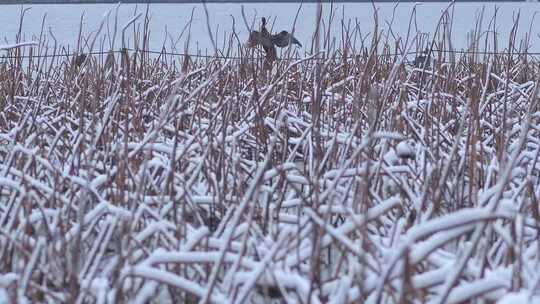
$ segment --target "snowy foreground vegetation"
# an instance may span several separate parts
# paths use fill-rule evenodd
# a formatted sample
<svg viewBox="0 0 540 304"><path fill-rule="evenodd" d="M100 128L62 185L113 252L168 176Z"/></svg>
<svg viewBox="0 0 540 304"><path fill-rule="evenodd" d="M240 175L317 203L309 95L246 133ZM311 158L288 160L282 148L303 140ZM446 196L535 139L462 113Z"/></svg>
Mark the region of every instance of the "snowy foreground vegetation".
<svg viewBox="0 0 540 304"><path fill-rule="evenodd" d="M64 57L51 38L3 47L0 71L0 302L99 303L490 303L538 303L540 283L539 201L540 197L540 148L539 65L534 57L513 53L526 50L527 40L497 41L495 34L477 28L471 36L492 46L485 49L471 43L470 52L499 50L500 54L448 54L450 25L439 27L431 39L415 34L395 40L388 31L372 33L366 40L350 22L342 21L343 37L335 41L321 31L311 42L304 40L304 50L286 49L275 62L268 63L261 51L243 47L243 37L230 36L231 46L221 52L238 54L239 58L179 56L129 51ZM145 26L135 22L125 32L141 51L149 49ZM414 56L402 53L423 50L426 46L435 50L425 65L411 65ZM79 39L80 53L105 49L92 35ZM54 54L58 56L29 58L24 56Z"/></svg>

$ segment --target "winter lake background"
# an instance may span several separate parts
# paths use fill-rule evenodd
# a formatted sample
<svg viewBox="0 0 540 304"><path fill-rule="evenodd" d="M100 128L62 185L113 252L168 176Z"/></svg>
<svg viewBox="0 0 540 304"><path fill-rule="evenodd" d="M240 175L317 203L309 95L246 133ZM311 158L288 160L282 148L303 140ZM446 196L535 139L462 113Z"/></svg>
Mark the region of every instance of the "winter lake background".
<svg viewBox="0 0 540 304"><path fill-rule="evenodd" d="M534 17L540 9L540 3L524 2L480 2L467 3L459 2L455 4L452 38L455 48L459 49L467 47L468 34L474 27L477 17L481 10L485 10L483 22L485 30L497 7L498 8L497 21L500 46L506 46L514 16L520 12L519 38L527 31L533 21L530 51L540 51L540 43L538 33L538 23ZM97 30L105 12L115 9L116 5L104 4L63 4L61 5L24 5L28 9L23 26L24 40L36 39L31 35L38 35L45 17L46 31L50 28L60 45L74 46L78 34L80 21L83 14L83 33L87 34ZM194 8L194 16L191 30L193 43L190 47L191 51L211 49L204 10L202 4L151 4L149 9L151 34L150 49L160 50L165 40L170 47L170 40L176 40L178 49L183 49L185 35L178 39ZM211 27L217 33L219 46L223 46L224 32L230 33L232 26L232 15L236 20L236 29L240 39L247 39L247 32L241 17L241 5L237 3L208 3ZM250 22L257 15L257 27L260 16L268 16L272 22L276 16L273 32L291 28L300 3L244 3L245 12ZM364 36L373 31L373 7L371 3L335 3L333 9L336 17L332 27L332 33L338 40L341 35L341 19L357 21ZM22 6L14 5L0 5L0 32L1 44L12 43L18 30L19 18ZM430 33L434 32L442 11L447 7L448 3L422 3L417 6L417 28L419 32ZM310 38L313 34L316 9L316 3L304 3L299 13L295 34L305 46L310 46ZM415 3L402 3L397 6L392 29L395 36L406 36L411 13ZM146 4L123 4L119 11L119 23L120 27L131 19L136 12L144 12ZM375 3L378 10L382 29L387 29L396 3ZM330 3L323 4L326 21L330 10Z"/></svg>

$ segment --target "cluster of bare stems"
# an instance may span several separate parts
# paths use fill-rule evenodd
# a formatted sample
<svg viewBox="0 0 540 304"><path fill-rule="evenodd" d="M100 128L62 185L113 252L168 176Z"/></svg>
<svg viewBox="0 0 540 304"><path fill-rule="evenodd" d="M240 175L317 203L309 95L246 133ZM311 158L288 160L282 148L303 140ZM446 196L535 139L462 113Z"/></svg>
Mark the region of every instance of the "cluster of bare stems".
<svg viewBox="0 0 540 304"><path fill-rule="evenodd" d="M408 37L394 37L391 21L383 31L375 14L375 31L366 36L354 21L338 20L333 12L323 19L320 6L312 42L303 56L288 49L269 67L259 49L246 49L243 36L234 29L221 48L213 38L215 56L205 57L150 53L147 13L137 14L123 29L107 22L90 36L81 35L72 53L54 43L54 34L43 32L31 46L23 43L22 15L15 47L5 48L0 63L0 295L14 301L77 303L156 303L168 299L176 303L242 303L251 302L322 303L492 303L510 291L537 291L540 283L539 207L540 152L539 63L527 54L529 39L517 37L518 17L506 42L497 41L495 16L485 31L482 14L470 36L468 53L452 53L453 6L448 7L431 37L417 32L413 9ZM420 66L410 65L411 54L428 49L432 58ZM337 40L329 35L332 26L341 26L342 34ZM121 34L122 50L116 53L114 44ZM161 49L175 51L174 43ZM131 48L124 44L129 34Z"/></svg>

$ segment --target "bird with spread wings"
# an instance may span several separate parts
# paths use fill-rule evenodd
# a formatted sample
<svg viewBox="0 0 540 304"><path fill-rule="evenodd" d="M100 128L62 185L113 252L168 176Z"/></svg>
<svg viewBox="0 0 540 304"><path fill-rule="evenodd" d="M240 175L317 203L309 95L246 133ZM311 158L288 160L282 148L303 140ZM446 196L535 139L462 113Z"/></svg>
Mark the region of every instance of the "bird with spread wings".
<svg viewBox="0 0 540 304"><path fill-rule="evenodd" d="M263 17L260 31L251 31L248 42L248 45L251 47L262 46L266 54L266 58L270 61L274 61L277 57L276 46L282 48L286 47L292 44L295 44L301 47L303 45L292 34L284 30L277 34L272 35L266 28L266 19L267 18Z"/></svg>

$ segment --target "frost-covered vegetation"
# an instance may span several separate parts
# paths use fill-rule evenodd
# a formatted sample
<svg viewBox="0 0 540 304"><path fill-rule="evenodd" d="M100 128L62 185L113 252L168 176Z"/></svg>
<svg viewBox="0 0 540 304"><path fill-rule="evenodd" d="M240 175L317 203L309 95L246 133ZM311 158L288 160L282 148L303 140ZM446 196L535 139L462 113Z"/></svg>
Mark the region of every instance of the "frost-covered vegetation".
<svg viewBox="0 0 540 304"><path fill-rule="evenodd" d="M366 38L351 20L324 20L302 52L287 48L276 62L267 62L261 50L244 48L245 38L231 33L229 47L216 51L220 56L200 57L149 53L147 22L136 21L111 31L123 39L129 35L139 51L109 52L102 42L111 37L97 32L78 40L78 55L65 56L52 38L36 37L35 43L21 43L21 31L12 45L1 48L5 56L0 63L0 302L117 303L194 303L478 303L539 301L540 269L539 215L540 150L539 65L532 57L514 52L526 52L528 41L512 35L510 41L497 41L495 17L486 32L478 25L471 33L471 53L450 53L451 7L430 39L412 29L409 37L393 38L391 29L372 33ZM324 33L332 22L343 28L343 36L335 40ZM410 53L425 49L433 50L429 59L412 61Z"/></svg>

